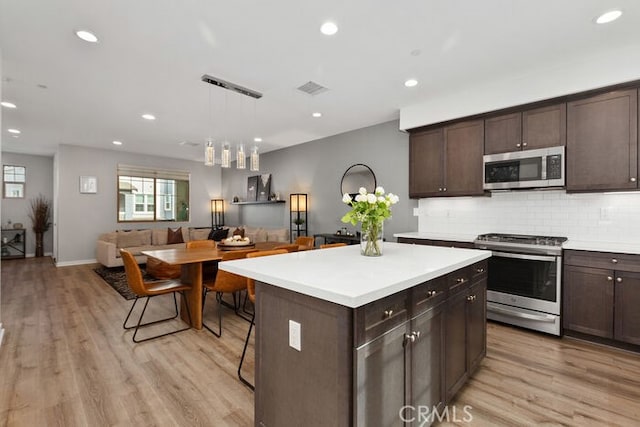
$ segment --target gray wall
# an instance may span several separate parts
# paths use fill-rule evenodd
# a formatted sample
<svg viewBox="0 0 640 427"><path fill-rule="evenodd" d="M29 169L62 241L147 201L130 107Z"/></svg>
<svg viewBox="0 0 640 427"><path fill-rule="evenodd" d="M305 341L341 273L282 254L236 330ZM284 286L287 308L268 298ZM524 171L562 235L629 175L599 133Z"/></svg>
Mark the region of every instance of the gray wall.
<svg viewBox="0 0 640 427"><path fill-rule="evenodd" d="M56 199L57 265L64 265L89 262L95 259L95 251L96 239L100 234L118 229L147 228L159 228L185 226L211 226L210 199L221 196L220 179L221 175L219 167L207 167L198 162L155 156L96 149L61 144L56 155ZM118 163L139 166L187 171L191 172L190 197L190 222L164 223L117 223L117 185L116 172ZM97 194L79 194L79 176L97 176L98 186Z"/></svg>
<svg viewBox="0 0 640 427"><path fill-rule="evenodd" d="M35 252L35 235L31 227L31 221L28 216L30 209L31 200L35 198L40 194L46 197L49 201L53 202L53 186L52 182L53 170L53 157L19 154L2 152L2 165L10 165L25 166L27 174L24 199L2 199L1 218L3 225L9 220L13 223L22 223L26 231L26 250L27 256L33 256ZM51 229L44 234L44 252L48 255L52 253L53 247L53 230Z"/></svg>
<svg viewBox="0 0 640 427"><path fill-rule="evenodd" d="M271 192L279 194L288 203L275 205L252 205L236 206L227 204L226 224L271 227L289 227L289 193L309 193L309 235L334 232L344 226L340 219L349 209L341 200L340 183L342 176L348 167L357 163L364 163L374 171L379 185L400 197L400 202L392 208L393 217L385 222L384 232L387 239L394 241L393 232L416 231L418 226L417 217L413 217L413 208L418 206L417 200L409 200L408 195L408 134L398 130L398 121L385 123L263 154L260 159L260 173L272 173ZM241 171L232 168L222 171L223 193L225 200L229 201L236 195L242 199L246 197L247 177L258 174L247 170ZM353 226L347 224L348 230L357 231Z"/></svg>

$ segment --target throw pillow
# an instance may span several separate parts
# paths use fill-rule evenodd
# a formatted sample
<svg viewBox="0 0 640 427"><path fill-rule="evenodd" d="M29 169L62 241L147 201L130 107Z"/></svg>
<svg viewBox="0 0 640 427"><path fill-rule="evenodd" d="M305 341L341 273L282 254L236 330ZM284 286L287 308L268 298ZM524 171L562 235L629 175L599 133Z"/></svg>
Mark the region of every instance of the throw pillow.
<svg viewBox="0 0 640 427"><path fill-rule="evenodd" d="M189 234L189 240L206 240L208 237L210 233L211 228L204 228L198 229L193 228L189 229L190 236Z"/></svg>
<svg viewBox="0 0 640 427"><path fill-rule="evenodd" d="M168 228L167 239L167 244L171 244L184 243L184 241L182 231L182 227L179 227L178 229L174 231L170 228Z"/></svg>
<svg viewBox="0 0 640 427"><path fill-rule="evenodd" d="M211 240L218 242L228 237L229 229L227 228L223 229L213 229L209 234L208 239Z"/></svg>
<svg viewBox="0 0 640 427"><path fill-rule="evenodd" d="M151 234L149 230L148 233L141 231L132 230L134 231L123 231L119 230L117 234L117 248L127 248L140 246L149 245L151 240Z"/></svg>
<svg viewBox="0 0 640 427"><path fill-rule="evenodd" d="M237 235L241 235L239 236L244 237L245 233L245 232L244 228L237 228L233 231L232 236Z"/></svg>
<svg viewBox="0 0 640 427"><path fill-rule="evenodd" d="M162 229L153 229L152 232L152 244L155 245L166 245L167 243L167 236L168 234L166 230Z"/></svg>

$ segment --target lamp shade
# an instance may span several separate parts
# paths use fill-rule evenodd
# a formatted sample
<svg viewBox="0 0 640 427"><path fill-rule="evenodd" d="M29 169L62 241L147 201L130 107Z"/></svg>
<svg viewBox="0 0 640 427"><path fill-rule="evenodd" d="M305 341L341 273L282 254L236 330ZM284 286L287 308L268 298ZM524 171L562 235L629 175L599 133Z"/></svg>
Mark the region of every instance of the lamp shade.
<svg viewBox="0 0 640 427"><path fill-rule="evenodd" d="M307 194L303 193L294 193L290 195L290 207L291 211L296 212L307 212Z"/></svg>
<svg viewBox="0 0 640 427"><path fill-rule="evenodd" d="M224 224L224 199L211 199L211 210L212 228L221 228Z"/></svg>

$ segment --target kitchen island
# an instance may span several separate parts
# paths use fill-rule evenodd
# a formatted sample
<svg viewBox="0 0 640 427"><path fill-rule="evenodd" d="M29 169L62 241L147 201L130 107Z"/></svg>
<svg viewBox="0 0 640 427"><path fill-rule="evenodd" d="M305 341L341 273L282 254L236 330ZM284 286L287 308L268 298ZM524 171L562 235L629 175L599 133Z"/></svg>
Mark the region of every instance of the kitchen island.
<svg viewBox="0 0 640 427"><path fill-rule="evenodd" d="M256 279L256 366L255 425L273 426L288 425L401 425L403 418L417 416L420 407L443 409L478 366L486 351L486 279L488 251L385 243L383 257L363 257L358 245L220 263L221 269Z"/></svg>

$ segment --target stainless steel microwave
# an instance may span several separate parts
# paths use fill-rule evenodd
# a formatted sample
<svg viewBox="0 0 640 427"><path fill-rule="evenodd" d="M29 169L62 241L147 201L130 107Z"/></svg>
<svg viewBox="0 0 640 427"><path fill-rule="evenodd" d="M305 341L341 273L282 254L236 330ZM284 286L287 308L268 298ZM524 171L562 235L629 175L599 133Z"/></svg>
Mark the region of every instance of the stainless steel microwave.
<svg viewBox="0 0 640 427"><path fill-rule="evenodd" d="M533 188L552 187L561 187L565 185L565 146L558 146L546 148L488 155L483 156L483 174L484 190L490 190Z"/></svg>

